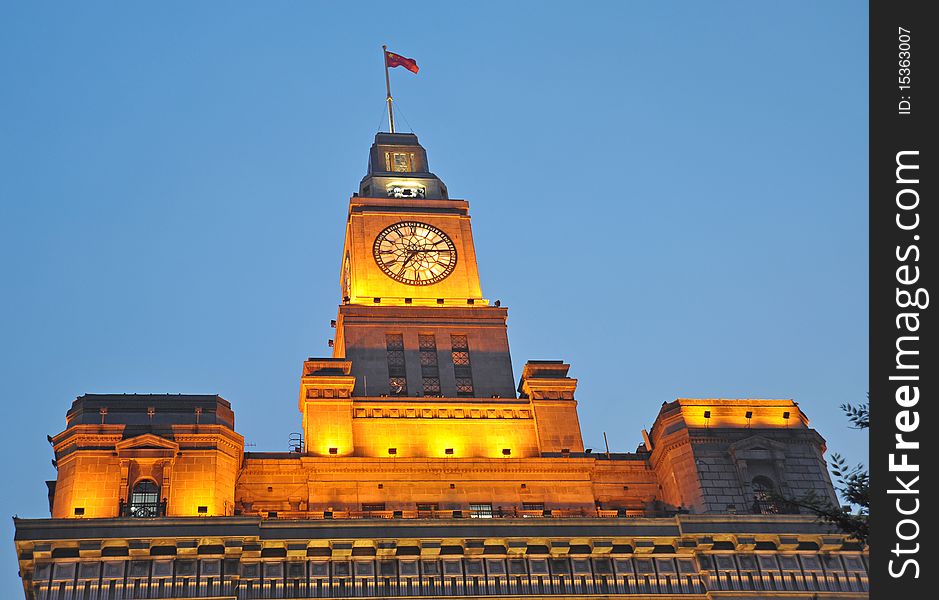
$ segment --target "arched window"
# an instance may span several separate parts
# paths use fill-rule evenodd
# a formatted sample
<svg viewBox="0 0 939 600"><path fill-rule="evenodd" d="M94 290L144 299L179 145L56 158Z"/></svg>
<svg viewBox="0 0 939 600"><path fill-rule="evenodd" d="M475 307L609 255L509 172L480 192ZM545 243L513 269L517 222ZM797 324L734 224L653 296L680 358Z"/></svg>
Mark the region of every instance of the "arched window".
<svg viewBox="0 0 939 600"><path fill-rule="evenodd" d="M131 517L146 518L151 518L160 516L160 508L159 489L154 481L150 480L141 480L135 484L131 493L129 514Z"/></svg>
<svg viewBox="0 0 939 600"><path fill-rule="evenodd" d="M777 514L782 512L777 502L776 490L773 481L766 477L762 476L758 476L753 479L751 484L754 496L753 512L757 514Z"/></svg>

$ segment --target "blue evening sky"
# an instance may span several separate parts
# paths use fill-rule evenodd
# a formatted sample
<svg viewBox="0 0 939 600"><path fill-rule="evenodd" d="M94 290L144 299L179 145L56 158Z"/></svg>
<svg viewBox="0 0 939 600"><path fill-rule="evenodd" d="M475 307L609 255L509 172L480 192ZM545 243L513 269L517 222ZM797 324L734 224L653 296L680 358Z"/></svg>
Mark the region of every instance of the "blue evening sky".
<svg viewBox="0 0 939 600"><path fill-rule="evenodd" d="M380 44L418 61L422 72L392 71L393 90L401 108L400 130L414 129L453 197L469 199L485 296L508 307L516 378L527 359L562 359L572 363L586 445L601 449L605 430L615 451L634 450L663 402L679 397L783 397L797 400L832 448L855 461L866 460L866 437L847 428L838 404L863 401L867 390L867 5L862 2L492 2L456 3L0 2L0 236L4 469L0 586L17 588L10 516L46 517L45 480L55 477L45 436L63 430L65 412L76 395L92 392L216 392L233 403L239 430L255 450L286 450L289 432L299 430L298 379L305 356L325 356L339 297L340 254L347 202L365 171L368 147L385 118Z"/></svg>

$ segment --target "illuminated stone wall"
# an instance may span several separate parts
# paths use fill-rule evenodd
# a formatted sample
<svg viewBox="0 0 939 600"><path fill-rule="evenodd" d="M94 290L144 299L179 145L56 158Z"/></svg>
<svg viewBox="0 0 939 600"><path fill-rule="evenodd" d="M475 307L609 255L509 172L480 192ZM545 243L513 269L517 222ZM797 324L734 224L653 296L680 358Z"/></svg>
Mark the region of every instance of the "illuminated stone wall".
<svg viewBox="0 0 939 600"><path fill-rule="evenodd" d="M570 365L559 361L530 361L524 366L519 389L521 398L528 399L531 403L536 422L538 442L541 452L583 452L584 448L576 408L577 404L574 398L577 380L567 376Z"/></svg>
<svg viewBox="0 0 939 600"><path fill-rule="evenodd" d="M244 513L266 515L271 510L282 516L292 515L298 518L322 518L324 511L336 511L335 518L346 518L370 505L382 505L381 513L391 517L394 511L403 511L402 518L416 518L419 505L434 504L441 513L468 509L475 504L489 504L497 514L501 508L504 515L526 514L524 506L535 504L559 513L598 516L598 508L616 515L618 509L627 509L641 515L655 500L657 484L654 475L641 460L609 460L585 457L564 459L494 459L322 458L285 454L248 454L236 491L236 503ZM527 511L533 516L542 516L542 509Z"/></svg>
<svg viewBox="0 0 939 600"><path fill-rule="evenodd" d="M449 457L456 458L496 457L533 457L541 454L535 426L534 407L526 400L518 400L510 388L508 398L421 397L417 396L399 397L381 396L353 397L352 392L358 378L352 376L355 362L343 359L311 359L305 362L298 405L302 413L306 452L320 456L387 457L391 447L402 457ZM564 426L579 435L576 419L567 418ZM486 371L480 366L480 386L485 389ZM387 385L387 366L380 365L385 374L380 382ZM420 376L416 375L414 385L420 385Z"/></svg>
<svg viewBox="0 0 939 600"><path fill-rule="evenodd" d="M234 490L243 452L243 439L233 432L217 431L191 431L184 434L178 431L174 438L180 442L180 455L172 463L172 479L169 486L168 516L216 515L231 515L234 511ZM200 514L199 507L205 507L205 511Z"/></svg>
<svg viewBox="0 0 939 600"><path fill-rule="evenodd" d="M502 458L505 449L514 457L535 457L540 455L531 417L522 416L528 409L506 409L504 405L474 404L435 404L431 406L401 404L375 408L364 403L356 403L355 411L375 415L382 410L382 416L354 416L353 431L356 442L356 455L386 457L389 449L394 447L400 457L445 457L447 448L453 450L453 457L483 457ZM426 411L433 411L434 416L424 416ZM512 415L506 418L506 410Z"/></svg>
<svg viewBox="0 0 939 600"><path fill-rule="evenodd" d="M106 518L119 516L130 499L135 485L142 481L151 481L156 486L160 510L171 516L207 516L233 514L236 479L243 455L243 438L232 429L233 416L226 402L213 396L183 398L166 395L109 395L80 397L73 405L68 427L52 439L58 468L51 511L54 518ZM102 420L110 419L112 423L88 423L97 417L100 404Z"/></svg>
<svg viewBox="0 0 939 600"><path fill-rule="evenodd" d="M322 406L344 406L349 441L344 444L325 434L307 438L306 453L243 453L243 439L226 424L178 424L140 425L129 412L128 424L93 424L72 419L68 428L53 439L59 469L51 515L57 518L116 517L137 481L155 481L169 516L285 513L312 519L328 511L352 515L373 509L414 518L420 504L442 511L469 511L473 505L484 505L507 516L543 509L571 515L662 515L682 509L696 513L754 513L778 511L781 507L759 505L758 480L770 481L783 496L798 497L809 491L836 500L823 460L824 444L795 403L787 400L679 400L664 406L649 435L652 451L627 454L585 453L579 444L575 404L572 396L576 381L566 376L567 365L559 362L527 364L522 380L523 398L489 400L352 398L348 361L328 359L306 363L303 390L345 390L347 398L300 398L306 416L316 415L329 425L336 417ZM560 431L577 432L575 443L560 437L544 448L545 417L539 402L562 408L554 417ZM126 410L142 411L162 398L128 396L115 399ZM556 398L526 398L542 392Z"/></svg>
<svg viewBox="0 0 939 600"><path fill-rule="evenodd" d="M790 498L800 498L810 491L838 505L824 458L825 442L818 433L808 427L808 420L796 403L789 400L717 399L680 399L664 405L650 435L653 446L650 462L662 485L662 501L698 512L759 512L754 506L760 482L771 484L772 491Z"/></svg>
<svg viewBox="0 0 939 600"><path fill-rule="evenodd" d="M404 305L404 298L412 298L419 306L424 300L435 304L438 298L447 299L465 305L468 298L485 305L480 286L467 202L462 200L436 200L428 201L388 198L367 198L355 197L350 200L350 206L343 257L348 257L350 280L347 286L351 303L371 305L376 297L384 304ZM408 285L391 279L380 270L373 256L373 243L381 231L390 225L404 221L417 221L431 225L446 233L456 247L457 259L455 268L449 276L436 284L427 286Z"/></svg>
<svg viewBox="0 0 939 600"><path fill-rule="evenodd" d="M57 484L55 490L55 496L51 513L54 518L66 518L80 516L91 518L111 517L116 516L121 495L120 484L120 467L118 459L109 452L99 451L86 454L77 452L58 461Z"/></svg>

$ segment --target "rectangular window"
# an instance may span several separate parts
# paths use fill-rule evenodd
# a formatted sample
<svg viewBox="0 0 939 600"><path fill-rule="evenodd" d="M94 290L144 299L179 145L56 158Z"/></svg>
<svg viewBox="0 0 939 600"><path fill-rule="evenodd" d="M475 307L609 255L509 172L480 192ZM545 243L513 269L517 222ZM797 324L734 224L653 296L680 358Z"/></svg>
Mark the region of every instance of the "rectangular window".
<svg viewBox="0 0 939 600"><path fill-rule="evenodd" d="M527 502L523 502L523 510L529 511L533 511L535 510L540 511L544 511L544 503Z"/></svg>
<svg viewBox="0 0 939 600"><path fill-rule="evenodd" d="M385 511L385 503L362 503L362 511L367 512L372 512Z"/></svg>
<svg viewBox="0 0 939 600"><path fill-rule="evenodd" d="M454 368L457 396L474 396L474 390L467 336L465 335L451 335L451 356Z"/></svg>
<svg viewBox="0 0 939 600"><path fill-rule="evenodd" d="M404 363L404 355L403 350L396 350L388 349L388 359L389 369L392 369L396 371L403 371Z"/></svg>
<svg viewBox="0 0 939 600"><path fill-rule="evenodd" d="M470 504L471 518L493 518L493 510L491 504Z"/></svg>
<svg viewBox="0 0 939 600"><path fill-rule="evenodd" d="M441 396L440 377L423 377L423 396Z"/></svg>
<svg viewBox="0 0 939 600"><path fill-rule="evenodd" d="M423 396L440 396L441 392L439 374L436 340L434 334L419 334L419 344L420 360L423 382Z"/></svg>
<svg viewBox="0 0 939 600"><path fill-rule="evenodd" d="M389 377L389 389L390 395L399 396L407 396L407 381L405 377Z"/></svg>
<svg viewBox="0 0 939 600"><path fill-rule="evenodd" d="M393 172L413 172L412 166L414 157L412 153L396 152L385 152L386 162L386 170Z"/></svg>
<svg viewBox="0 0 939 600"><path fill-rule="evenodd" d="M388 368L389 380L389 391L390 395L399 396L408 396L404 351L403 334L386 334L386 344Z"/></svg>
<svg viewBox="0 0 939 600"><path fill-rule="evenodd" d="M419 334L419 345L421 365L436 368L438 364L437 357L437 349L435 337L433 334Z"/></svg>
<svg viewBox="0 0 939 600"><path fill-rule="evenodd" d="M426 512L435 511L439 510L439 503L417 503L417 510L420 512Z"/></svg>
<svg viewBox="0 0 939 600"><path fill-rule="evenodd" d="M455 381L456 381L456 388L458 396L473 396L474 392L473 383L471 378L463 377L457 377Z"/></svg>

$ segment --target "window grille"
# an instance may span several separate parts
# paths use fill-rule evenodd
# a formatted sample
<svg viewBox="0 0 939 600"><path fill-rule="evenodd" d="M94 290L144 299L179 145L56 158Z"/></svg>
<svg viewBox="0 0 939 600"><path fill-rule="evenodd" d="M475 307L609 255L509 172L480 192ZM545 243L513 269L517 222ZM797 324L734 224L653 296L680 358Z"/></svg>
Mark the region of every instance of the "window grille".
<svg viewBox="0 0 939 600"><path fill-rule="evenodd" d="M434 334L419 334L419 349L423 351L427 350L436 352L436 342Z"/></svg>
<svg viewBox="0 0 939 600"><path fill-rule="evenodd" d="M434 334L419 334L419 340L420 362L421 365L423 396L441 396L441 391L436 342Z"/></svg>
<svg viewBox="0 0 939 600"><path fill-rule="evenodd" d="M129 516L137 518L152 518L160 516L160 509L161 505L159 497L159 489L154 481L148 480L143 480L134 485L131 496L130 505Z"/></svg>
<svg viewBox="0 0 939 600"><path fill-rule="evenodd" d="M414 153L392 152L385 152L386 166L386 170L392 172L412 172L414 160Z"/></svg>
<svg viewBox="0 0 939 600"><path fill-rule="evenodd" d="M456 384L457 394L461 396L472 396L474 391L472 378L468 377L456 377Z"/></svg>
<svg viewBox="0 0 939 600"><path fill-rule="evenodd" d="M470 504L471 518L493 518L493 509L491 504Z"/></svg>
<svg viewBox="0 0 939 600"><path fill-rule="evenodd" d="M399 396L408 396L407 386L406 371L403 337L403 334L386 334L386 345L389 380L389 391L390 395Z"/></svg>
<svg viewBox="0 0 939 600"><path fill-rule="evenodd" d="M423 392L424 396L441 396L441 391L440 381L439 377L423 377Z"/></svg>
<svg viewBox="0 0 939 600"><path fill-rule="evenodd" d="M407 381L405 377L389 377L389 389L391 395L400 396L407 396Z"/></svg>
<svg viewBox="0 0 939 600"><path fill-rule="evenodd" d="M756 514L784 514L792 512L791 509L780 502L776 493L774 483L767 477L760 476L753 479L752 486L754 497L752 512Z"/></svg>
<svg viewBox="0 0 939 600"><path fill-rule="evenodd" d="M474 396L474 390L467 336L465 335L451 335L451 356L454 368L457 396Z"/></svg>

